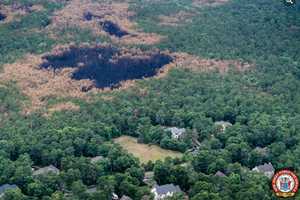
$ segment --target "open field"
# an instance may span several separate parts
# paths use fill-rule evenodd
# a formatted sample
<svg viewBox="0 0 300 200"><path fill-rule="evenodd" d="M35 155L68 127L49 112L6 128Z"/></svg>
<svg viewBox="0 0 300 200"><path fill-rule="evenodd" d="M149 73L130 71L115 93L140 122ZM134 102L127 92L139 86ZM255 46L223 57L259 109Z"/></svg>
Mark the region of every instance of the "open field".
<svg viewBox="0 0 300 200"><path fill-rule="evenodd" d="M116 139L113 141L119 144L130 153L132 153L135 157L139 158L142 163L146 163L149 161L153 161L162 160L168 157L176 158L177 157L181 157L182 155L183 154L175 151L167 150L163 149L156 145L152 145L142 144L138 143L136 138L128 136L122 136Z"/></svg>

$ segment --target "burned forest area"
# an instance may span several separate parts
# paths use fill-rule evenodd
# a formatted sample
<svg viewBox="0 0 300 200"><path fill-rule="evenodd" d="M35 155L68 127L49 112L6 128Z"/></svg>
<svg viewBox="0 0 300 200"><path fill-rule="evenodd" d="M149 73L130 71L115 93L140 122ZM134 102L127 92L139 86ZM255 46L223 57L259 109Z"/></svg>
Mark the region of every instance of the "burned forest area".
<svg viewBox="0 0 300 200"><path fill-rule="evenodd" d="M157 74L157 71L165 65L171 63L172 59L169 55L161 53L158 51L151 51L143 52L137 49L130 50L126 49L121 49L111 46L99 46L93 47L72 47L58 55L47 55L42 58L46 61L40 65L43 68L51 68L55 70L66 67L73 67L77 70L72 74L72 78L77 80L84 79L89 79L93 80L98 88L103 88L107 87L116 88L123 81L135 79L140 79L153 76Z"/></svg>
<svg viewBox="0 0 300 200"><path fill-rule="evenodd" d="M0 200L206 200L274 200L283 195L298 198L296 178L300 176L300 23L300 2L257 0L50 0L0 0Z"/></svg>

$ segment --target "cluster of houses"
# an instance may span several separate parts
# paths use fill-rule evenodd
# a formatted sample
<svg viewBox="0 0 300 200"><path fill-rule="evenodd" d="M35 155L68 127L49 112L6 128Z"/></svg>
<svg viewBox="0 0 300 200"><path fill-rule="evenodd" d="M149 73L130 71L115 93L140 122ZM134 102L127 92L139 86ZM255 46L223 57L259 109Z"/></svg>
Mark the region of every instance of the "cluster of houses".
<svg viewBox="0 0 300 200"><path fill-rule="evenodd" d="M148 185L152 187L151 192L154 196L154 200L162 200L168 197L170 197L177 193L179 193L183 194L183 193L179 186L178 186L171 184L161 185L157 185L154 179L154 172L146 172L144 178L143 182ZM266 163L255 167L251 170L254 172L260 173L265 175L266 177L271 178L274 174L275 170L272 164L270 163ZM45 167L34 170L33 168L33 176L36 176L48 174L52 173L53 174L59 174L60 170L51 164L50 166ZM7 190L13 190L18 188L17 185L3 184L5 185L0 186L0 198L2 197ZM131 200L131 198L125 195L121 196L120 198L117 194L113 193L112 196L112 200ZM92 158L91 157L91 162L97 162L104 158L100 156ZM96 187L92 187L87 190L88 193L93 193L97 191ZM224 177L226 176L223 172L219 171L214 175L220 177Z"/></svg>
<svg viewBox="0 0 300 200"><path fill-rule="evenodd" d="M180 187L173 184L159 185L155 182L154 177L154 172L146 172L144 178L143 182L148 185L152 187L151 192L154 196L154 200L162 200L168 197L172 197L174 194L179 193L184 194ZM267 163L254 167L251 171L263 174L270 179L274 175L275 169L271 163ZM52 165L50 165L45 167L36 169L32 168L33 172L32 171L33 176L38 176L52 173L53 174L59 174L61 170ZM180 139L184 137L186 132L186 128L169 127L165 129L165 130L170 132L173 139ZM5 185L0 186L0 199L7 190L13 190L18 188L17 185L3 184ZM233 125L228 122L221 121L214 124L218 127L222 133L228 127ZM125 195L121 197L114 193L112 195L112 200L131 200L131 198ZM104 158L101 156L97 156L90 159L91 163L96 163ZM267 148L256 148L257 151L263 154L267 154ZM92 187L87 190L87 193L93 193L97 191L96 187ZM227 176L223 172L219 171L214 176L223 177Z"/></svg>
<svg viewBox="0 0 300 200"><path fill-rule="evenodd" d="M166 128L165 129L165 130L171 132L171 137L176 140L181 139L185 136L186 130L185 128L172 127L168 127ZM216 121L214 124L215 127L221 132L225 132L228 127L232 126L233 125L229 122L225 121Z"/></svg>
<svg viewBox="0 0 300 200"><path fill-rule="evenodd" d="M259 165L254 167L251 171L254 172L262 174L270 179L272 178L275 172L275 170L272 164L270 163L264 163L263 165ZM226 176L223 172L219 171L215 173L215 176L221 177L225 177Z"/></svg>
<svg viewBox="0 0 300 200"><path fill-rule="evenodd" d="M145 172L143 182L150 187L152 187L151 192L153 194L154 200L162 200L168 197L172 197L174 194L179 193L183 193L179 187L172 184L161 185L159 186L154 179L154 172L150 171L151 172ZM112 193L112 200L132 200L131 198L125 195L124 195L120 197L115 193ZM85 191L90 194L97 192L97 187L95 186L91 187Z"/></svg>
<svg viewBox="0 0 300 200"><path fill-rule="evenodd" d="M183 192L180 188L180 187L173 184L159 185L157 185L154 179L154 172L146 172L144 178L143 182L148 185L152 187L151 192L154 196L154 200L162 200L168 197L172 197L174 194L179 193L183 194ZM252 169L253 172L256 172L261 173L270 178L274 175L275 170L272 164L270 163L265 163L265 164L257 166ZM58 174L61 172L57 168L51 165L46 167L38 169L33 171L33 175L36 176L52 173L54 174ZM0 198L4 195L5 191L19 188L15 185L6 184L1 186L0 187ZM120 198L117 194L113 193L112 196L112 200L131 200L131 198L125 195L121 196ZM96 187L92 187L87 190L88 193L93 193L97 191ZM226 176L223 172L219 171L214 175L220 177L224 177ZM91 162L99 161L99 158L102 159L101 157L96 158L98 159L91 159Z"/></svg>
<svg viewBox="0 0 300 200"><path fill-rule="evenodd" d="M37 169L32 168L33 173L32 171L33 176L35 176L44 175L52 173L55 174L59 174L60 172L60 170L54 166L52 165ZM9 190L13 190L18 189L18 186L14 184L5 184L0 186L0 198L4 196L5 192Z"/></svg>

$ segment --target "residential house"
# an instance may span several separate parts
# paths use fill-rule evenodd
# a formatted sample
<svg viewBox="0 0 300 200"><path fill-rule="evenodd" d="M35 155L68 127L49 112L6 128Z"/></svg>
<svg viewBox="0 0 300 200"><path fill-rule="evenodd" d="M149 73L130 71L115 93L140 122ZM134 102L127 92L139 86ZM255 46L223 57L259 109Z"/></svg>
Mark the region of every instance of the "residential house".
<svg viewBox="0 0 300 200"><path fill-rule="evenodd" d="M186 130L185 128L169 127L170 128L166 128L166 130L171 132L172 135L171 135L173 139L179 139L183 137L186 131Z"/></svg>
<svg viewBox="0 0 300 200"><path fill-rule="evenodd" d="M218 121L214 123L216 127L218 127L221 132L225 132L225 130L229 127L233 125L229 122L223 121Z"/></svg>
<svg viewBox="0 0 300 200"><path fill-rule="evenodd" d="M266 176L271 179L274 174L275 170L272 164L270 163L266 164L265 162L265 164L254 167L252 170L253 171L264 174Z"/></svg>
<svg viewBox="0 0 300 200"><path fill-rule="evenodd" d="M34 171L33 172L33 176L44 175L52 173L53 174L59 174L60 172L60 170L54 166L52 165L38 169Z"/></svg>
<svg viewBox="0 0 300 200"><path fill-rule="evenodd" d="M18 188L17 185L3 184L5 185L0 186L0 198L4 196L5 192L8 190L13 190Z"/></svg>
<svg viewBox="0 0 300 200"><path fill-rule="evenodd" d="M154 195L154 200L162 200L168 197L172 197L175 193L182 193L181 189L179 187L172 184L165 184L167 185L158 186L158 185L152 188L151 193L155 194Z"/></svg>

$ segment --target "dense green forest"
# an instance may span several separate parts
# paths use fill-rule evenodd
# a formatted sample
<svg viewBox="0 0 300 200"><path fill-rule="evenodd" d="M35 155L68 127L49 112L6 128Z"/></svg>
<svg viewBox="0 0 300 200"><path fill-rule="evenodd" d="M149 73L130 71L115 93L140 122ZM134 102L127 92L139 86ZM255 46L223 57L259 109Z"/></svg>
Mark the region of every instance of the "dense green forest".
<svg viewBox="0 0 300 200"><path fill-rule="evenodd" d="M77 99L69 99L80 106L80 110L57 112L46 118L41 110L27 115L22 114L22 105L29 99L21 93L14 82L0 84L0 184L16 184L19 189L8 191L2 198L6 200L103 200L110 199L113 192L120 196L126 195L135 200L139 200L146 196L151 200L150 187L143 183L144 171L154 171L154 177L158 184L172 183L179 186L192 200L229 200L233 199L250 200L267 200L276 199L270 187L270 180L263 175L250 171L255 166L271 162L275 168L292 167L300 175L300 66L300 6L286 7L281 1L257 0L233 0L223 5L211 7L192 7L192 0L175 1L171 0L159 1L133 0L130 9L137 13L134 18L145 32L153 32L163 35L167 38L160 43L147 48L156 48L179 52L184 52L208 58L223 59L234 59L251 63L255 67L243 73L233 69L224 74L217 72L192 72L187 69L172 69L165 78L141 80L128 89L100 93L94 96L95 101L89 102ZM51 20L51 16L54 11L62 8L66 2L39 0L21 0L22 4L44 4L45 10L28 14L17 21L0 24L0 65L20 59L27 53L40 54L51 50L54 45L73 42L77 43L107 41L107 38L99 37L77 27L64 29L58 41L51 38L46 29ZM111 141L122 134L136 137L144 143L153 143L165 148L184 152L182 159L168 159L154 163L141 164L139 160ZM158 15L167 15L181 11L193 12L193 19L181 26L169 27L157 24ZM187 128L187 136L182 140L174 140L163 129L166 125ZM60 170L60 174L50 174L46 176L33 176L32 167L53 165ZM222 133L213 124L217 121L227 121L233 124ZM196 154L191 154L188 150L192 148L195 136L202 144ZM88 159L99 155L105 158L94 164ZM88 193L88 187L97 186L97 193ZM268 148L268 154L261 154L257 148ZM227 176L221 177L213 176L219 170ZM11 4L13 0L4 0L3 4ZM53 103L57 99L50 99L48 103ZM65 37L66 32L73 37ZM171 199L183 199L179 196Z"/></svg>

